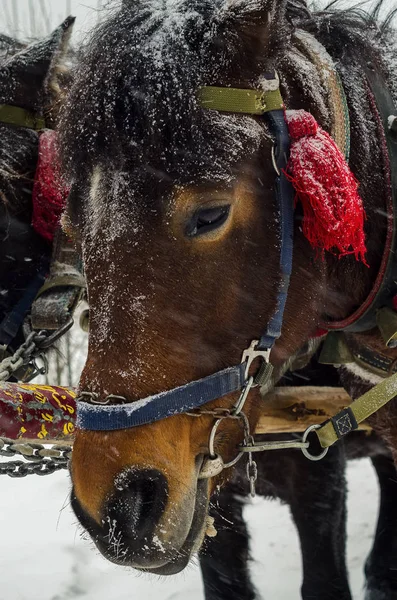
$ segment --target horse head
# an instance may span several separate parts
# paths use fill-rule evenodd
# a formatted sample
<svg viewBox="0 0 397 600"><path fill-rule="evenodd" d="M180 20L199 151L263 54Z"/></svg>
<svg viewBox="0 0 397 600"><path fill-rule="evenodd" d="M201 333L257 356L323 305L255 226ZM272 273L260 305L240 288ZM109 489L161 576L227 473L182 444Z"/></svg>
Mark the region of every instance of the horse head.
<svg viewBox="0 0 397 600"><path fill-rule="evenodd" d="M61 117L60 146L71 189L64 225L82 250L88 287L90 311L89 351L80 386L101 400L111 395L113 403L143 399L238 364L243 350L263 332L275 309L280 278L279 214L274 191L275 174L271 156L273 141L266 123L259 116L205 110L198 101L197 92L201 86L259 88L264 74L278 69L284 94L290 98L287 53L293 29L286 17L286 2L277 0L195 1L194 0L124 2L122 9L96 30L82 60ZM162 575L181 571L201 544L206 533L209 498L221 478L199 478L215 416L178 414L140 427L113 431L77 431L71 465L73 510L108 559ZM271 353L276 378L315 329L323 303L324 263L314 261L314 252L297 229L294 268L282 333ZM218 427L214 446L225 462L234 460L243 437L239 422L226 418ZM260 394L249 396L244 409L252 429L260 411ZM209 403L205 409L230 408L236 400L235 393ZM321 119L321 108L312 101L312 110ZM308 100L298 99L301 107L309 107Z"/></svg>

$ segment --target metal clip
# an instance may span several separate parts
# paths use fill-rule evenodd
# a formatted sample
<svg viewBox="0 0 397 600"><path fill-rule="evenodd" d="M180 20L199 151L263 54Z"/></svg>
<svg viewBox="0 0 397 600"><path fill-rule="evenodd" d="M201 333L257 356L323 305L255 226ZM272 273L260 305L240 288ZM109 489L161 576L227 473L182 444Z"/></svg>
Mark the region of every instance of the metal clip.
<svg viewBox="0 0 397 600"><path fill-rule="evenodd" d="M266 92L277 91L280 87L280 79L278 74L275 70L274 75L274 77L269 79L263 76L260 80L260 85L263 91Z"/></svg>
<svg viewBox="0 0 397 600"><path fill-rule="evenodd" d="M260 358L267 363L271 362L270 361L270 357L271 349L261 350L255 350L259 344L259 340L255 340L251 342L250 347L243 352L242 359L242 363L246 362L245 377L246 382L249 378L249 370L252 364L256 359Z"/></svg>
<svg viewBox="0 0 397 600"><path fill-rule="evenodd" d="M232 413L234 416L238 416L241 412L244 407L247 398L250 391L254 384L254 377L251 376L243 389L238 401L234 407Z"/></svg>

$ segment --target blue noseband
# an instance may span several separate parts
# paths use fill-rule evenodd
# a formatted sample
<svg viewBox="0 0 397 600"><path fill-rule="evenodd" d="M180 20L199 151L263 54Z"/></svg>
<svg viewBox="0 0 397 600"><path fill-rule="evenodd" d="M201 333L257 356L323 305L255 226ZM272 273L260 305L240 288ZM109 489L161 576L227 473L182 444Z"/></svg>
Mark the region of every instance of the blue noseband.
<svg viewBox="0 0 397 600"><path fill-rule="evenodd" d="M121 430L155 422L171 416L188 412L198 408L205 404L231 393L241 391L248 383L248 373L251 362L259 357L265 362L265 367L269 367L269 354L276 341L280 336L292 269L293 248L294 191L284 174L288 161L290 146L290 137L284 117L284 110L280 108L266 113L261 117L267 121L274 140L274 152L273 161L276 173L275 187L277 203L280 216L280 264L281 280L277 294L276 309L261 338L250 350L245 352L242 363L186 385L130 403L125 403L125 399L110 396L100 403L95 393L82 393L77 406L77 427L84 430L101 431ZM266 370L266 376L258 379L256 383L263 384L271 373L271 368ZM112 401L124 401L124 404L111 404ZM274 80L274 74L268 78Z"/></svg>

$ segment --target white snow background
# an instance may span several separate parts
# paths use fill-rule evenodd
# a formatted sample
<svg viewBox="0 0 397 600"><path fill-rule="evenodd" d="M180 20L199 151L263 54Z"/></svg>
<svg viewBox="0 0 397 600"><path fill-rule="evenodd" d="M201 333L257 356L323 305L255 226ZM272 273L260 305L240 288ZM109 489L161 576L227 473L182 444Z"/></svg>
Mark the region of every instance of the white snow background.
<svg viewBox="0 0 397 600"><path fill-rule="evenodd" d="M44 478L34 476L20 480L3 477L0 482L0 527L1 537L0 566L0 600L66 600L77 598L84 600L185 600L203 600L201 580L197 561L180 575L170 578L139 575L132 570L112 565L100 556L78 525L69 505L70 480L66 471ZM301 560L297 536L286 506L281 506L279 502L257 499L246 504L245 513L252 538L252 577L263 599L282 600L300 600ZM348 562L354 600L363 599L363 565L371 546L378 506L378 489L373 470L368 459L350 463L348 469L349 498L348 503ZM97 10L103 3L99 0L0 0L0 31L27 38L31 36L31 9L35 12L34 21L37 33L43 35L59 24L66 15L72 13L78 17L75 39L84 37L85 33L99 18Z"/></svg>
<svg viewBox="0 0 397 600"><path fill-rule="evenodd" d="M138 574L133 570L113 565L105 560L82 533L69 506L70 481L67 473L58 473L44 478L34 476L20 480L3 477L0 483L0 527L1 537L0 566L0 600L130 600L204 600L199 568L196 564L189 567L180 575L166 578ZM251 535L253 560L251 566L253 579L264 600L300 600L301 560L297 536L286 506L281 506L279 502L256 499L244 508ZM378 493L374 472L368 460L350 463L348 470L349 499L348 506L348 563L354 600L363 600L363 564L370 549L378 503Z"/></svg>

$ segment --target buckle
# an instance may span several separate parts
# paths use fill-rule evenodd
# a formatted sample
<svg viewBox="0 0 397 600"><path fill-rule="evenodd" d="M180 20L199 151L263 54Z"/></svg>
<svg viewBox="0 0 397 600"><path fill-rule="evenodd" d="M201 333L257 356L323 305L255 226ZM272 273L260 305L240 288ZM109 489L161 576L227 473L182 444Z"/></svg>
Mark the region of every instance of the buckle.
<svg viewBox="0 0 397 600"><path fill-rule="evenodd" d="M259 81L260 85L260 86L264 92L266 92L277 91L280 87L280 80L279 76L277 72L274 72L274 74L269 74L269 78L265 77L267 76L262 76ZM270 76L273 75L275 76Z"/></svg>
<svg viewBox="0 0 397 600"><path fill-rule="evenodd" d="M270 357L271 349L261 350L256 350L259 344L259 340L255 340L251 342L250 347L243 352L241 363L246 363L245 373L244 376L246 382L249 378L249 370L252 364L256 359L261 358L266 364L270 364Z"/></svg>

